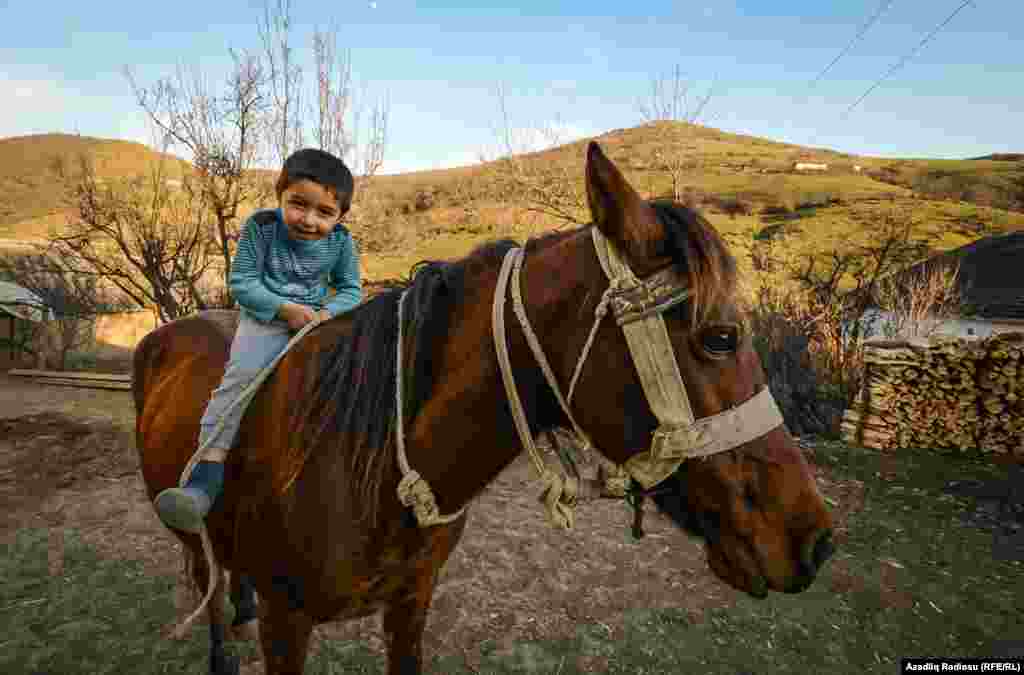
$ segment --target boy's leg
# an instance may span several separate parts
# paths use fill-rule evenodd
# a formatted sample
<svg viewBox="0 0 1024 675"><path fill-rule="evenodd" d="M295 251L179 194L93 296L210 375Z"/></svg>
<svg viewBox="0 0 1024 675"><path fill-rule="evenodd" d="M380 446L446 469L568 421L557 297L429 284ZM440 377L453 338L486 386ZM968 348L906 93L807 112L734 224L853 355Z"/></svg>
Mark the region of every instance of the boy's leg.
<svg viewBox="0 0 1024 675"><path fill-rule="evenodd" d="M166 489L157 496L155 504L159 516L168 527L190 532L198 532L205 517L222 491L224 478L223 464L237 434L246 406L240 404L228 410L245 389L282 350L292 336L286 324L258 322L242 314L232 345L230 357L221 385L214 390L201 422L199 445L206 447L185 486ZM225 423L218 429L218 425L222 418Z"/></svg>

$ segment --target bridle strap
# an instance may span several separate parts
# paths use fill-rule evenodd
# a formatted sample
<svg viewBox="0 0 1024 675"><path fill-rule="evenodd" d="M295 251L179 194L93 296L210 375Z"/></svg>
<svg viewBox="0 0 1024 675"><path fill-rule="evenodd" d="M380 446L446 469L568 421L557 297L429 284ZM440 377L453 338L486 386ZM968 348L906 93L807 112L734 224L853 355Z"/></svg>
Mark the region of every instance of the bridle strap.
<svg viewBox="0 0 1024 675"><path fill-rule="evenodd" d="M645 312L643 317L621 324L636 369L652 412L660 424L670 424L676 426L690 426L694 424L695 418L671 344L664 321L656 314ZM602 267L612 284L628 292L644 285L635 275L621 255L597 227L592 227L591 233L597 255ZM686 295L677 294L680 302Z"/></svg>
<svg viewBox="0 0 1024 675"><path fill-rule="evenodd" d="M492 330L501 374L512 415L521 443L533 462L545 486L542 498L550 521L563 529L571 529L575 521L574 509L579 493L579 477L560 474L548 468L535 444L515 382L508 350L504 316L505 300L510 279L512 287L513 308L521 326L528 344L547 381L578 435L589 443L585 432L578 426L561 394L560 388L527 317L521 291L520 274L524 249L516 248L508 251L503 261L495 293L492 311Z"/></svg>

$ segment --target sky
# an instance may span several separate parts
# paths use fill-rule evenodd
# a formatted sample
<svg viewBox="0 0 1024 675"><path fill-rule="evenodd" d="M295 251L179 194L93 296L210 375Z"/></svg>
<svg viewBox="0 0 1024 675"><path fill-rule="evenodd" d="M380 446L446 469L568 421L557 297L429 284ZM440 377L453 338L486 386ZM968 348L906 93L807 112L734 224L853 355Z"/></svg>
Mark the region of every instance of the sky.
<svg viewBox="0 0 1024 675"><path fill-rule="evenodd" d="M293 39L300 65L311 68L311 34L316 26L337 25L339 44L350 52L358 105L387 100L389 136L383 174L464 165L497 154L497 130L512 129L518 150L541 146L540 128L555 129L555 139L565 142L643 123L641 106L650 100L652 81L679 71L697 96L713 93L697 122L728 131L870 156L958 158L1024 150L1024 7L1019 0L974 0L913 58L847 114L849 106L959 5L962 0L696 0L689 2L523 1L513 4L366 0L350 1L292 0ZM232 50L259 50L257 25L265 0L176 0L158 15L152 3L0 0L4 39L0 47L0 137L59 132L152 143L153 136L123 72L127 66L145 86L182 68L198 68L215 83L226 76ZM871 15L887 6L872 28L813 87L810 82L847 46ZM507 123L501 113L498 88L504 91Z"/></svg>

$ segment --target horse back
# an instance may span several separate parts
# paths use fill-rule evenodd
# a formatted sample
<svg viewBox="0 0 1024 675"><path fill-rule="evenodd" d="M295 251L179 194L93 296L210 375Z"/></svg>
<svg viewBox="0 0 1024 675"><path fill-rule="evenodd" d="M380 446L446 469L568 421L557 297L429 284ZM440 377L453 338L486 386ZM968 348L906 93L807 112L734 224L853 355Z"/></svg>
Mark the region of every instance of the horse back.
<svg viewBox="0 0 1024 675"><path fill-rule="evenodd" d="M198 441L199 424L212 390L219 385L230 353L230 347L239 318L237 311L211 310L173 321L159 327L143 338L133 355L133 395L136 412L136 444L145 481L151 497L163 489L176 484L181 470L195 449Z"/></svg>

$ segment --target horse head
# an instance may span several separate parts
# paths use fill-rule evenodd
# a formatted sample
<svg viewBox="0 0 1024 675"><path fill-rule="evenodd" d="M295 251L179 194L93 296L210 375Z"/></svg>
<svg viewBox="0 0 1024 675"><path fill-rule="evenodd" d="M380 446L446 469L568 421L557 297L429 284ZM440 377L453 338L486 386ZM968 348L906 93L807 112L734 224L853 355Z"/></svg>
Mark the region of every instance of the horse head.
<svg viewBox="0 0 1024 675"><path fill-rule="evenodd" d="M569 414L601 455L628 471L678 527L705 539L710 567L723 581L758 598L770 591L798 592L808 587L832 551L831 520L806 459L785 426L772 398L737 290L736 262L713 227L697 212L671 201L643 199L596 144L591 142L586 163L586 189L596 234L588 228L531 251L524 267L524 294L543 307L538 326L557 380L570 390ZM632 280L625 289L609 289L609 254ZM611 304L615 320L601 317ZM633 329L629 324L647 321L647 328Z"/></svg>

